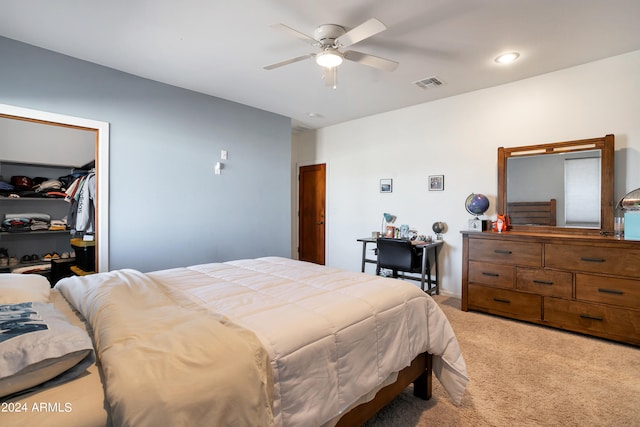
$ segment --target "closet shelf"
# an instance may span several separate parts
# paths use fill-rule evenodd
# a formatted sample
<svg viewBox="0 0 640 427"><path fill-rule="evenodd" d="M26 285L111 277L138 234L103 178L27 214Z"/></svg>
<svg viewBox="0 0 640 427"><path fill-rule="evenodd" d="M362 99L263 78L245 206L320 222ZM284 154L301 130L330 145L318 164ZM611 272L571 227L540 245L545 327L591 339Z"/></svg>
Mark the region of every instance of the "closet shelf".
<svg viewBox="0 0 640 427"><path fill-rule="evenodd" d="M0 231L0 239L7 238L20 238L38 235L64 234L69 234L72 232L69 230L39 230L35 231L12 232L4 231Z"/></svg>
<svg viewBox="0 0 640 427"><path fill-rule="evenodd" d="M56 198L50 197L22 197L18 198L4 197L0 197L0 201L4 202L5 201L13 203L16 202L29 202L38 201L36 202L44 201L48 202L57 201L57 202L64 201L63 197Z"/></svg>

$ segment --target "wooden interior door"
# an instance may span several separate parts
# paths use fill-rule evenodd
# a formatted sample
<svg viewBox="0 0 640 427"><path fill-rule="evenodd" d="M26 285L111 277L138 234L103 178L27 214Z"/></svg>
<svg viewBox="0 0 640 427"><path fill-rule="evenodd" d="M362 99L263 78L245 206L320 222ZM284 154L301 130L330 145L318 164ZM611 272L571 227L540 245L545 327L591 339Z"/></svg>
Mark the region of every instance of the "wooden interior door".
<svg viewBox="0 0 640 427"><path fill-rule="evenodd" d="M326 164L313 165L300 167L299 174L299 208L298 212L299 224L299 246L298 251L300 260L311 262L322 265L325 265L325 228L326 224L325 217L326 175Z"/></svg>

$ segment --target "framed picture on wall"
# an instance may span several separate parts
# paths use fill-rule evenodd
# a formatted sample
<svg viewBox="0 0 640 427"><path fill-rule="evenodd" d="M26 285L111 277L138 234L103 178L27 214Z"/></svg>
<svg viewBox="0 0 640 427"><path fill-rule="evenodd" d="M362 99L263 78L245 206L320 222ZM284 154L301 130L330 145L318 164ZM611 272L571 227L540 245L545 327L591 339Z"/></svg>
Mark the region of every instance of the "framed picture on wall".
<svg viewBox="0 0 640 427"><path fill-rule="evenodd" d="M383 193L391 193L392 191L392 179L381 179L380 182L380 192Z"/></svg>
<svg viewBox="0 0 640 427"><path fill-rule="evenodd" d="M443 191L444 189L444 175L431 175L433 176L429 176L429 191Z"/></svg>

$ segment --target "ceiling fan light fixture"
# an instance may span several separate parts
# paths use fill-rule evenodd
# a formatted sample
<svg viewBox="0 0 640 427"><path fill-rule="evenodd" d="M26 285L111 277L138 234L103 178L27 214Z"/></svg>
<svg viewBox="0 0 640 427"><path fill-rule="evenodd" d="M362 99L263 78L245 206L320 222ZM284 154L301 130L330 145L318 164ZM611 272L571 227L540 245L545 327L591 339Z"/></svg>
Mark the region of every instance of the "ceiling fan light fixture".
<svg viewBox="0 0 640 427"><path fill-rule="evenodd" d="M327 48L322 52L316 55L316 63L321 66L327 68L333 68L339 66L343 62L343 58L341 54L336 50L332 48Z"/></svg>
<svg viewBox="0 0 640 427"><path fill-rule="evenodd" d="M515 61L519 58L520 54L517 52L509 52L500 55L495 58L495 62L501 64L509 64Z"/></svg>

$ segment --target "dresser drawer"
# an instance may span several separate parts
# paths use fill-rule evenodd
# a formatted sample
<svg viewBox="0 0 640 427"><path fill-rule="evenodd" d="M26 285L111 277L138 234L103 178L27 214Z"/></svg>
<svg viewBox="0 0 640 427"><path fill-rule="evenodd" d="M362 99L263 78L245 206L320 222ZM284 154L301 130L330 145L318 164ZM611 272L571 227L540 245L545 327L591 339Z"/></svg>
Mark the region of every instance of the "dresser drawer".
<svg viewBox="0 0 640 427"><path fill-rule="evenodd" d="M632 308L640 309L640 280L635 280L578 273L576 275L576 299L603 303Z"/></svg>
<svg viewBox="0 0 640 427"><path fill-rule="evenodd" d="M569 300L544 297L544 320L563 328L586 333L593 333L600 336L606 336L610 335L626 342L640 344L640 311L622 308Z"/></svg>
<svg viewBox="0 0 640 427"><path fill-rule="evenodd" d="M552 296L568 298L572 298L573 294L573 288L572 284L573 280L572 273L552 270L527 268L517 267L516 272L516 289L523 290L545 296Z"/></svg>
<svg viewBox="0 0 640 427"><path fill-rule="evenodd" d="M469 284L468 303L468 308L486 311L491 313L513 317L524 320L541 320L542 297L535 295L509 290Z"/></svg>
<svg viewBox="0 0 640 427"><path fill-rule="evenodd" d="M577 271L601 273L635 277L640 276L640 250L605 247L578 245L547 244L545 247L545 267L567 269Z"/></svg>
<svg viewBox="0 0 640 427"><path fill-rule="evenodd" d="M469 282L491 286L505 288L514 288L514 267L509 265L504 265L475 261L469 261Z"/></svg>
<svg viewBox="0 0 640 427"><path fill-rule="evenodd" d="M538 267L542 267L542 243L517 242L506 240L470 239L469 246L469 259L479 261L491 262L504 264L529 266Z"/></svg>

